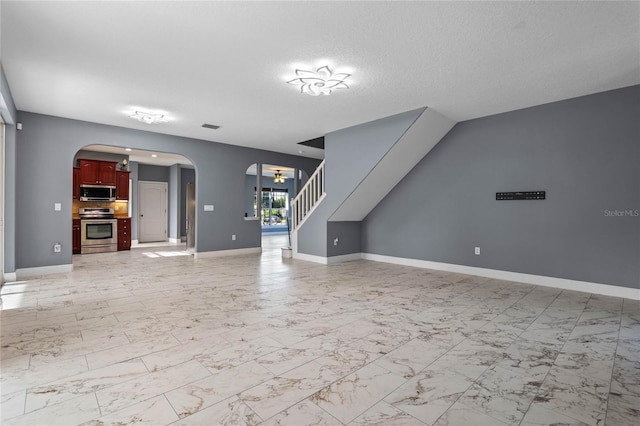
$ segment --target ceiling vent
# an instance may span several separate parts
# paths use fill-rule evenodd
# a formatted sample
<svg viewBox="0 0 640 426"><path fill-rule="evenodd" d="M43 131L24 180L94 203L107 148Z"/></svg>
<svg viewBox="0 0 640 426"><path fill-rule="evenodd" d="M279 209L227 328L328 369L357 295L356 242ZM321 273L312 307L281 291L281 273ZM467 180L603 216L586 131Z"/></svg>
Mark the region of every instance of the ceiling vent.
<svg viewBox="0 0 640 426"><path fill-rule="evenodd" d="M220 128L220 126L218 125L216 125L204 123L201 127L216 130Z"/></svg>

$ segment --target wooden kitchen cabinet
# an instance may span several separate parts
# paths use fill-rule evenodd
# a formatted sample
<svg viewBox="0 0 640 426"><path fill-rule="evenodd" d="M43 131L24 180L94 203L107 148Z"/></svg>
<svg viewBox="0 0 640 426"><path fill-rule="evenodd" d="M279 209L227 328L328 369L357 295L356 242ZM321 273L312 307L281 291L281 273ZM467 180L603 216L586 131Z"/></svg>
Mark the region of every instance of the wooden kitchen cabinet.
<svg viewBox="0 0 640 426"><path fill-rule="evenodd" d="M130 250L131 246L131 218L118 218L118 225L117 229L118 235L118 251L125 250Z"/></svg>
<svg viewBox="0 0 640 426"><path fill-rule="evenodd" d="M79 199L80 195L79 171L79 168L73 168L73 199Z"/></svg>
<svg viewBox="0 0 640 426"><path fill-rule="evenodd" d="M101 185L116 186L116 167L118 163L105 161L80 159L79 161L80 165L79 176L80 185Z"/></svg>
<svg viewBox="0 0 640 426"><path fill-rule="evenodd" d="M72 219L72 254L81 254L81 223L80 219Z"/></svg>
<svg viewBox="0 0 640 426"><path fill-rule="evenodd" d="M129 178L130 172L126 171L116 171L116 200L129 200Z"/></svg>

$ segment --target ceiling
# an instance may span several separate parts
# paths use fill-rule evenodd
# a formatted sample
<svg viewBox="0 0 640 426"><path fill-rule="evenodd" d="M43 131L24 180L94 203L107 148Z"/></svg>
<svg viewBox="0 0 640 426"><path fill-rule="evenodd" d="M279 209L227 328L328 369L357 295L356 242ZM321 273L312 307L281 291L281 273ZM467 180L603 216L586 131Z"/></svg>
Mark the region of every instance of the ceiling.
<svg viewBox="0 0 640 426"><path fill-rule="evenodd" d="M640 83L640 2L131 2L55 2L1 1L1 60L18 110L20 110L320 158L324 151L296 144L326 133L424 106L460 121ZM295 78L294 69L314 69L327 64L336 72L349 72L348 89L335 90L331 96L310 97L285 81ZM168 123L150 125L133 120L126 115L138 109L166 112ZM201 128L203 122L222 126L217 130Z"/></svg>

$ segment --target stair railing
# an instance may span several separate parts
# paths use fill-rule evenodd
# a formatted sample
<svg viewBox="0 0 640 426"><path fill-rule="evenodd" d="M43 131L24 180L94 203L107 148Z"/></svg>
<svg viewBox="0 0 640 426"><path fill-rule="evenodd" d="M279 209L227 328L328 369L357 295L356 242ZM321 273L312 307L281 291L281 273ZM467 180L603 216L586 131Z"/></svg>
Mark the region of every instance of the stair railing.
<svg viewBox="0 0 640 426"><path fill-rule="evenodd" d="M292 218L292 229L295 230L307 217L323 196L325 193L325 186L324 182L325 174L325 161L323 160L322 162L296 196L291 200Z"/></svg>

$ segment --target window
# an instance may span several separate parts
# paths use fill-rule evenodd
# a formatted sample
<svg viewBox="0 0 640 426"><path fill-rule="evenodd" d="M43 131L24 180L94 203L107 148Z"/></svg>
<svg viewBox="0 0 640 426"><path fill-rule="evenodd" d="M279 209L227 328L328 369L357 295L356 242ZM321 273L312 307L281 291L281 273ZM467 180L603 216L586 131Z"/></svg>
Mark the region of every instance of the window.
<svg viewBox="0 0 640 426"><path fill-rule="evenodd" d="M263 226L286 226L287 222L289 203L288 190L280 188L262 188L262 201L261 205L263 222Z"/></svg>

